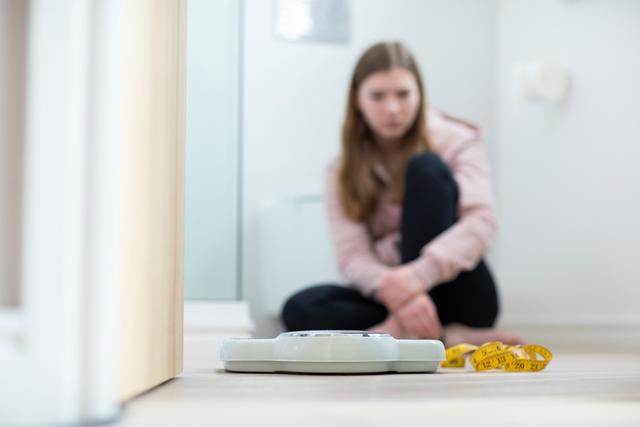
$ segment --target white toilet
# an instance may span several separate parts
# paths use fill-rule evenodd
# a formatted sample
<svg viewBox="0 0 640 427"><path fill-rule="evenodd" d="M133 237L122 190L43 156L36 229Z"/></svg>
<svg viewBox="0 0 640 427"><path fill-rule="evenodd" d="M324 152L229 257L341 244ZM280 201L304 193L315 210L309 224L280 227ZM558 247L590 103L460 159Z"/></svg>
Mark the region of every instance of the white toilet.
<svg viewBox="0 0 640 427"><path fill-rule="evenodd" d="M330 283L340 284L344 282L337 270L332 242L330 238L321 188L316 184L301 184L284 196L279 197L261 213L259 223L259 245L260 261L258 266L262 299L261 303L263 312L270 316L278 316L286 299L297 291L312 285Z"/></svg>

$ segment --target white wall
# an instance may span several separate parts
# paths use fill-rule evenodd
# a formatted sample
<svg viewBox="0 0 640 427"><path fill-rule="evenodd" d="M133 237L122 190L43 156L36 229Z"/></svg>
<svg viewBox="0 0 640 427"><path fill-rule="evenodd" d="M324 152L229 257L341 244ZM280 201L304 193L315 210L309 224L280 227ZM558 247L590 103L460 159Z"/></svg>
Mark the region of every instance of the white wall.
<svg viewBox="0 0 640 427"><path fill-rule="evenodd" d="M640 2L632 0L604 1L521 1L505 0L498 3L498 112L497 181L499 200L500 230L496 249L498 271L504 295L505 321L510 323L611 324L639 324L640 274L638 268L640 257L640 203L637 186L640 181L640 121L638 117L640 92ZM566 66L573 77L571 94L562 106L527 101L520 92L513 64L528 61L550 61Z"/></svg>
<svg viewBox="0 0 640 427"><path fill-rule="evenodd" d="M371 44L384 39L403 40L413 49L426 80L428 95L431 103L445 110L478 122L487 129L487 146L491 147L494 107L495 5L493 1L405 0L401 1L357 0L352 2L351 26L352 36L348 44L289 43L275 40L272 34L272 1L247 0L245 6L244 39L243 154L243 287L252 307L252 315L258 327L257 334L269 336L275 330L273 321L265 317L262 307L265 291L258 269L263 254L259 251L257 226L261 211L279 194L294 183L301 182L319 185L327 163L338 152L340 126L345 107L348 81L358 56Z"/></svg>

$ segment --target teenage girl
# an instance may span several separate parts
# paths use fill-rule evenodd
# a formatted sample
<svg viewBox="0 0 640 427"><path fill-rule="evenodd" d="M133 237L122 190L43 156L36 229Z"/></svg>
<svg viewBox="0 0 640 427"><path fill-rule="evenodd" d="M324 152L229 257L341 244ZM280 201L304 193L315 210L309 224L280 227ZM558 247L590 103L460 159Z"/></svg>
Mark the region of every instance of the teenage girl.
<svg viewBox="0 0 640 427"><path fill-rule="evenodd" d="M484 257L495 234L496 226L489 170L482 151L479 128L427 107L422 79L414 57L401 43L379 43L366 50L357 63L351 80L342 132L341 154L328 168L325 193L329 222L340 271L348 281L348 286L325 284L303 290L290 297L283 308L282 317L287 330L346 329L388 333L396 338L419 338L442 339L448 347L463 342L479 344L489 341L500 341L511 344L522 343L522 339L515 334L493 328L499 309L496 285Z"/></svg>

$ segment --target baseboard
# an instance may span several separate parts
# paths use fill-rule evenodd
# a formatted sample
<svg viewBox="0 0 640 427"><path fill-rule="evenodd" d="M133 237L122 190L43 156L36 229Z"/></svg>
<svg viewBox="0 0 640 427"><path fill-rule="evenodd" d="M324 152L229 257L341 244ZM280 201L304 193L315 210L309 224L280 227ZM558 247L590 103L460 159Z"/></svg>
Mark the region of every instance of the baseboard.
<svg viewBox="0 0 640 427"><path fill-rule="evenodd" d="M201 333L214 334L216 335L251 334L255 328L255 326L250 317L249 306L246 301L186 301L184 308L184 334Z"/></svg>
<svg viewBox="0 0 640 427"><path fill-rule="evenodd" d="M527 342L544 344L551 347L596 350L636 351L640 349L640 319L624 317L620 318L568 317L546 318L508 318L501 321L499 327L517 332L523 336ZM187 301L185 304L184 335L203 334L221 336L255 336L255 324L251 319L248 302L244 301L223 301L205 302Z"/></svg>
<svg viewBox="0 0 640 427"><path fill-rule="evenodd" d="M204 372L222 368L222 363L219 358L220 347L226 338L249 338L253 335L255 326L250 316L249 306L246 301L212 301L208 302L192 301L186 301L184 308L184 344L183 373Z"/></svg>
<svg viewBox="0 0 640 427"><path fill-rule="evenodd" d="M521 334L527 342L543 344L551 347L593 350L640 351L640 323L632 322L607 322L597 323L589 321L575 322L520 322L511 320L499 323L501 328L510 330Z"/></svg>

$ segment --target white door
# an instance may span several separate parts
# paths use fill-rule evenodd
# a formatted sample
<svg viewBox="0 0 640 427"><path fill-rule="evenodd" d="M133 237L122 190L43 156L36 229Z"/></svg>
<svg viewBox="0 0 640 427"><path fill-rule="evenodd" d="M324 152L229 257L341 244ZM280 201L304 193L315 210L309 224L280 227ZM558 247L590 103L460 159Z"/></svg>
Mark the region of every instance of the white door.
<svg viewBox="0 0 640 427"><path fill-rule="evenodd" d="M122 401L178 374L181 369L182 331L182 215L184 127L184 1L131 1L35 0L28 2L0 0L0 165L0 282L0 425L72 424L113 419L118 414Z"/></svg>

